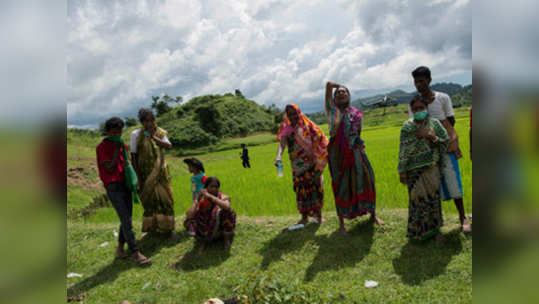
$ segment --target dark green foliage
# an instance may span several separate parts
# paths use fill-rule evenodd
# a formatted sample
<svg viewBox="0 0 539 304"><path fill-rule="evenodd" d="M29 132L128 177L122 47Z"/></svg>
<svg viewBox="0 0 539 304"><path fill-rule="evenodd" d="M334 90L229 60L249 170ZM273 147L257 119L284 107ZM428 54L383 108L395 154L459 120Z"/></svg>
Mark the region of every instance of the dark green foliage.
<svg viewBox="0 0 539 304"><path fill-rule="evenodd" d="M250 274L242 280L240 285L232 290L236 293L246 296L250 303L265 303L269 304L278 303L288 304L303 303L322 303L326 302L319 296L319 291L303 284L298 280L292 282L288 281L283 281L273 277L271 273L254 272ZM332 297L331 301L342 303L340 297ZM237 299L241 300L243 296L238 296Z"/></svg>
<svg viewBox="0 0 539 304"><path fill-rule="evenodd" d="M454 108L458 108L464 106L468 106L472 104L473 91L472 90L472 85L470 85L464 87L458 91L452 96L451 95L453 106Z"/></svg>
<svg viewBox="0 0 539 304"><path fill-rule="evenodd" d="M243 99L245 98L239 89L236 89L235 92L235 96Z"/></svg>
<svg viewBox="0 0 539 304"><path fill-rule="evenodd" d="M314 113L306 114L307 117L316 124L319 125L323 124L327 124L327 118L325 114L325 112L318 112Z"/></svg>
<svg viewBox="0 0 539 304"><path fill-rule="evenodd" d="M461 85L453 83L448 83L444 82L442 83L438 83L431 85L431 89L436 91L443 92L451 96L457 93L463 88Z"/></svg>
<svg viewBox="0 0 539 304"><path fill-rule="evenodd" d="M125 123L126 127L131 127L137 125L138 122L136 118L130 117L125 117Z"/></svg>
<svg viewBox="0 0 539 304"><path fill-rule="evenodd" d="M190 149L217 143L221 139L227 137L246 136L253 133L273 130L276 124L274 116L275 110L268 111L266 107L259 105L253 101L228 93L224 95L207 95L195 97L184 104L158 118L158 124L169 132L170 141L176 149Z"/></svg>
<svg viewBox="0 0 539 304"><path fill-rule="evenodd" d="M152 102L151 108L155 110L156 112L156 116L159 117L166 113L170 112L174 106L171 107L169 104L174 104L178 105L182 103L184 97L178 96L174 98L170 97L167 93L165 95L161 97L157 96L152 96L153 104Z"/></svg>

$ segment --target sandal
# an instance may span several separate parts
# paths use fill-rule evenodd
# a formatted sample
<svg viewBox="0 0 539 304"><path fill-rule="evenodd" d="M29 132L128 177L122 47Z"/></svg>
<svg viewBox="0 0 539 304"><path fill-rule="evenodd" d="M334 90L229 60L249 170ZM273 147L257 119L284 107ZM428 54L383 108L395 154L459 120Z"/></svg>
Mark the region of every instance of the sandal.
<svg viewBox="0 0 539 304"><path fill-rule="evenodd" d="M152 263L152 259L141 256L143 257L138 256L140 257L137 258L134 253L131 257L131 259L137 263L139 265L143 265L150 264Z"/></svg>

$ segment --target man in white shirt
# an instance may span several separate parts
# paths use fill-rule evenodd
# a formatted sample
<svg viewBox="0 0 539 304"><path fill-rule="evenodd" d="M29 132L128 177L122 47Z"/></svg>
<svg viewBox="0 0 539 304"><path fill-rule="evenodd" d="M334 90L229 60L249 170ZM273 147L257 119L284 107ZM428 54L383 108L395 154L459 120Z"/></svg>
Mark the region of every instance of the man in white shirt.
<svg viewBox="0 0 539 304"><path fill-rule="evenodd" d="M440 187L441 200L445 201L453 199L459 214L459 218L461 223L461 227L464 232L471 232L471 227L466 218L463 203L463 192L458 159L463 156L458 146L458 137L454 127L455 121L454 114L450 97L445 93L433 91L430 87L431 77L431 72L427 67L422 66L415 69L412 73L414 80L414 84L419 94L428 104L428 115L441 121L448 132L449 138L449 144L447 152L443 155L445 167L442 170L442 181ZM410 117L413 112L409 109Z"/></svg>

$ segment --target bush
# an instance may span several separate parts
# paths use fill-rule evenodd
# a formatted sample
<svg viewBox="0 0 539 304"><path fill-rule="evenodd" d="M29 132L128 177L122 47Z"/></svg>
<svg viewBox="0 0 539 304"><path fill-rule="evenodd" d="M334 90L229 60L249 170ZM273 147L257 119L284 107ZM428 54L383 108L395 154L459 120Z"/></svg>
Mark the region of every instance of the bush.
<svg viewBox="0 0 539 304"><path fill-rule="evenodd" d="M284 282L273 278L271 273L264 273L259 272L251 274L246 278L242 280L241 285L237 286L233 290L238 300L247 297L249 303L262 303L266 304L281 303L285 304L308 303L343 303L342 298L338 296L328 295L325 300L320 296L318 291L308 286L300 284L299 280L293 281L288 281Z"/></svg>

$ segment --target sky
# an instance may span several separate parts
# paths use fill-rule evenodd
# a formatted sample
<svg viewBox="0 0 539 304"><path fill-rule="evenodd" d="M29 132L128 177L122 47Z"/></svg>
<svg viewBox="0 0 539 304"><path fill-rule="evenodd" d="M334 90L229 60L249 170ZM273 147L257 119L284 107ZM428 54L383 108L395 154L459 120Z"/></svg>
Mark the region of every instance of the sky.
<svg viewBox="0 0 539 304"><path fill-rule="evenodd" d="M149 106L153 95L183 96L184 101L205 94L222 94L240 89L244 96L261 104L282 106L296 102L305 112L320 110L327 81L339 82L349 88L353 99L395 89L414 90L410 73L416 66L425 65L431 67L433 82L451 81L466 85L472 83L472 25L471 0L372 0L368 1L274 0L149 1L145 0L121 1L67 1L67 46L66 50L67 122L71 127L94 128L111 116L135 117L139 108Z"/></svg>

